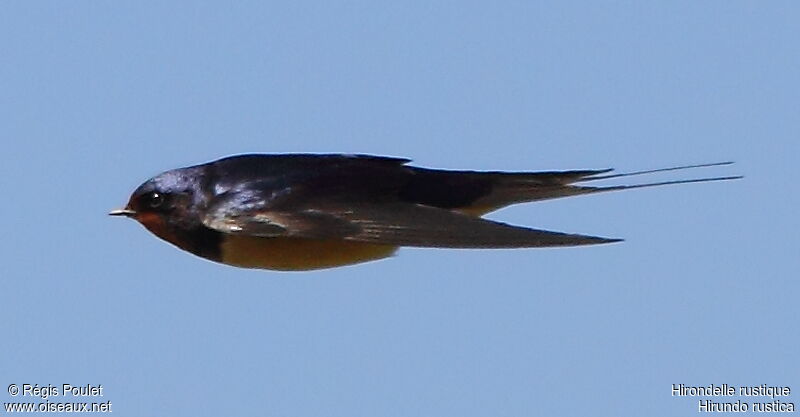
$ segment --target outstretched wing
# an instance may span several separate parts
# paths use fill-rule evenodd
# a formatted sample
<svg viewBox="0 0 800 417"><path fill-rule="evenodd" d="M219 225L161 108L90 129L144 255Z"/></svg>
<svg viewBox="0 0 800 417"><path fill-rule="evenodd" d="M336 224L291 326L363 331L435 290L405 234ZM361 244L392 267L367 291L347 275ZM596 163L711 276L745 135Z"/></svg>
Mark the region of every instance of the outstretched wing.
<svg viewBox="0 0 800 417"><path fill-rule="evenodd" d="M469 216L445 209L403 202L354 202L334 200L303 199L303 204L292 204L291 190L281 193L269 193L251 189L222 195L211 205L203 222L208 227L227 234L269 237L290 237L324 239L333 239L400 246L455 248L506 248L572 246L615 242L619 240L531 229Z"/></svg>

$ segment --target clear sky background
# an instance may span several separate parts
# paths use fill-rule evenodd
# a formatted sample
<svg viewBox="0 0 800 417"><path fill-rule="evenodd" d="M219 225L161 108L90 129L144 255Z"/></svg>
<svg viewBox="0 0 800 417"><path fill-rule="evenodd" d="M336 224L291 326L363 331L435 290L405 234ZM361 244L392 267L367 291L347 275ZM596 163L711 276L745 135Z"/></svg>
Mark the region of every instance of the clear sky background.
<svg viewBox="0 0 800 417"><path fill-rule="evenodd" d="M7 384L102 384L115 416L530 416L694 416L697 400L671 397L671 384L789 385L798 392L789 398L800 405L798 191L797 159L800 154L800 4L791 1L563 2L214 2L97 2L15 1L0 5L0 189L2 193L0 399L11 402ZM361 152L412 158L420 166L497 170L536 170L590 168L645 169L681 164L735 160L736 166L650 177L656 180L691 176L745 174L744 181L648 189L517 206L490 215L494 219L547 229L625 238L622 244L586 248L482 251L405 249L392 259L327 271L290 273L238 269L205 261L171 247L129 220L105 216L108 210L123 205L136 185L159 172L241 152Z"/></svg>

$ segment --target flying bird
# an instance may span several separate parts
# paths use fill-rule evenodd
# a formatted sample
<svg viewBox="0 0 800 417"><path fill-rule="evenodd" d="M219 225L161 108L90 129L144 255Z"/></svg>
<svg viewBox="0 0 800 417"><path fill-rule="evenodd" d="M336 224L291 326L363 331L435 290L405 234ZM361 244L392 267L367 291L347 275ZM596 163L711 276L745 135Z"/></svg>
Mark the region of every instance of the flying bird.
<svg viewBox="0 0 800 417"><path fill-rule="evenodd" d="M192 254L217 262L240 267L280 270L312 270L353 264L389 257L400 247L457 248L523 248L576 246L613 243L618 239L555 232L511 225L482 218L487 213L513 204L604 192L667 185L740 179L737 175L628 185L588 186L593 181L659 172L724 165L731 162L692 165L617 174L612 169L529 172L442 170L411 166L408 159L367 155L317 154L249 154L228 157L198 165L166 171L146 181L134 191L125 208L111 211L110 215L132 217L158 237Z"/></svg>

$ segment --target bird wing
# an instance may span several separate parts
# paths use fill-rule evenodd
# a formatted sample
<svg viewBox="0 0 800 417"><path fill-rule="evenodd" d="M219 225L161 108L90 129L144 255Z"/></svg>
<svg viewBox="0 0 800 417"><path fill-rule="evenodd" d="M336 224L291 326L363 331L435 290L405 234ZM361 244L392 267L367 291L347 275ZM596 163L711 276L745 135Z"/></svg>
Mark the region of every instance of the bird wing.
<svg viewBox="0 0 800 417"><path fill-rule="evenodd" d="M572 246L615 242L619 240L525 228L465 215L454 211L418 204L395 201L352 201L309 197L304 199L295 198L291 189L275 192L251 188L218 196L209 207L203 221L207 227L228 234L267 237L289 237L323 239L338 239L357 242L376 243L399 246L456 248L506 248Z"/></svg>

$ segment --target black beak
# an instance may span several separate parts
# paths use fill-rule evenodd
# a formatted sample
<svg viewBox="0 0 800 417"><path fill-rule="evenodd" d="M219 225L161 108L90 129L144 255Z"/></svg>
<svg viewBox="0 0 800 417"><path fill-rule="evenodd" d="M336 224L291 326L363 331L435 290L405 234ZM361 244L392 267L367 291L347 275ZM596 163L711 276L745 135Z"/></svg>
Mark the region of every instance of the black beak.
<svg viewBox="0 0 800 417"><path fill-rule="evenodd" d="M136 211L125 208L126 209L116 209L109 212L108 214L112 216L120 216L131 217L135 215Z"/></svg>

